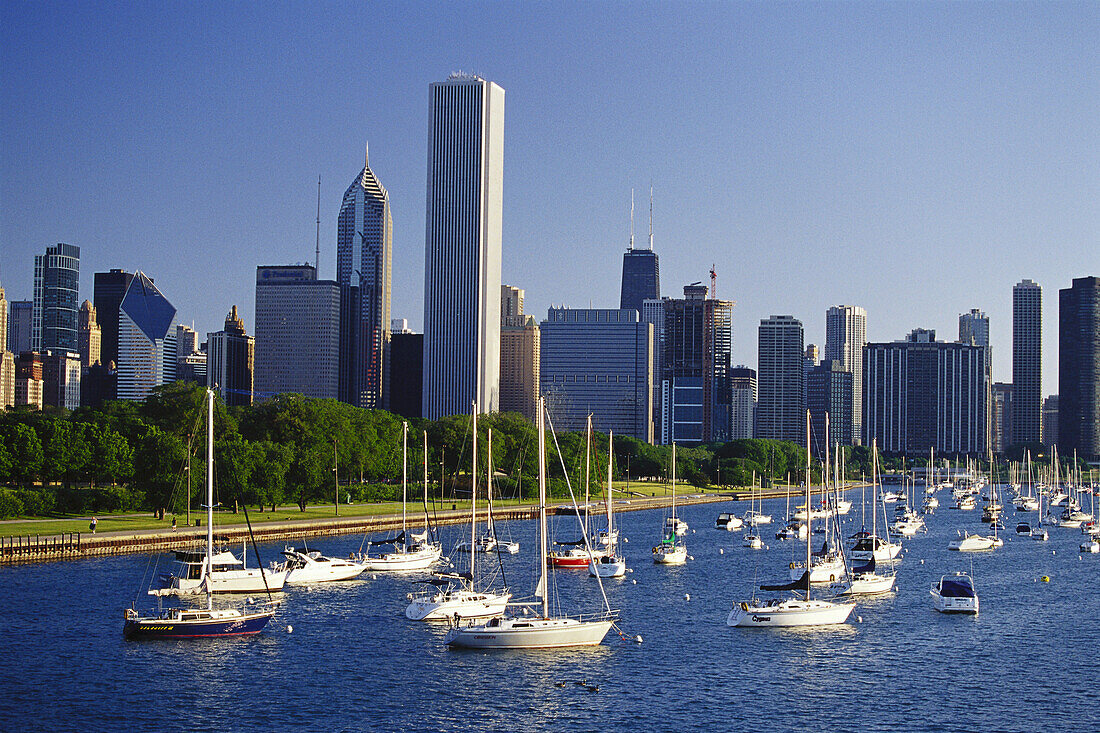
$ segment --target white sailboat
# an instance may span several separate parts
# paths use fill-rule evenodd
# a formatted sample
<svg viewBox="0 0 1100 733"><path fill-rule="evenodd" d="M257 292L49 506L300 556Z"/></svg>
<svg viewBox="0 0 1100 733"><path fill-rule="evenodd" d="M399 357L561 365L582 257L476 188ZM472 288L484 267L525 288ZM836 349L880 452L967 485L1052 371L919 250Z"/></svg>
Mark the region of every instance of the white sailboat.
<svg viewBox="0 0 1100 733"><path fill-rule="evenodd" d="M425 591L408 594L409 603L405 611L406 617L412 620L435 621L490 618L504 613L512 596L507 589L490 589L492 577L482 579L478 574L477 553L470 553L469 572L439 573L423 583L430 587ZM477 487L476 472L477 459L477 413L475 404L472 421L473 427L472 452L474 456L471 480L471 539L477 536L477 518L476 509ZM492 476L491 430L489 430L487 458L488 476ZM424 432L424 455L427 456L427 436ZM425 458L424 471L427 486L427 464Z"/></svg>
<svg viewBox="0 0 1100 733"><path fill-rule="evenodd" d="M742 537L742 546L751 549L764 549L764 544L756 527L760 524L759 520L761 515L756 509L755 499L756 495L756 484L754 475L750 493L750 509L745 515L744 523L749 529ZM769 516L768 522L772 521Z"/></svg>
<svg viewBox="0 0 1100 733"><path fill-rule="evenodd" d="M754 594L750 600L735 602L727 620L728 625L734 627L800 627L844 624L854 608L855 603L811 599L810 574L807 570L800 579L789 584L778 586L761 586L761 590L800 590L804 592L804 597L764 600L757 599ZM807 459L805 483L806 489L806 506L810 507L810 416L807 410ZM806 567L810 566L811 558L812 528L807 534L806 547ZM808 517L807 524L813 520Z"/></svg>
<svg viewBox="0 0 1100 733"><path fill-rule="evenodd" d="M488 649L554 648L599 645L614 623L615 615L608 606L604 595L605 613L588 616L571 617L550 614L547 574L547 532L546 509L547 479L546 474L545 407L544 398L539 397L537 403L539 481L539 543L540 547L539 578L535 593L541 602L535 614L530 614L530 606L524 605L527 614L491 618L487 622L464 625L457 623L446 633L445 644L454 647ZM602 596L602 581L597 577Z"/></svg>
<svg viewBox="0 0 1100 733"><path fill-rule="evenodd" d="M672 499L671 516L666 519L662 540L652 549L654 563L666 565L682 565L686 563L687 557L686 547L682 538L682 533L676 531L678 521L675 514L676 502L676 444L673 442L671 463Z"/></svg>
<svg viewBox="0 0 1100 733"><path fill-rule="evenodd" d="M369 571L402 572L425 570L438 562L442 554L442 546L437 542L431 542L424 534L422 539L410 542L408 536L406 507L407 501L407 444L408 424L404 421L402 433L402 531L398 537L380 541L371 542L371 546L380 546L393 545L392 551L373 556L368 553L359 558Z"/></svg>
<svg viewBox="0 0 1100 733"><path fill-rule="evenodd" d="M348 559L325 556L318 551L305 548L296 548L288 546L281 552L287 560L276 568L287 571L285 585L309 585L315 583L348 580L356 577L366 570L365 565L354 559Z"/></svg>
<svg viewBox="0 0 1100 733"><path fill-rule="evenodd" d="M852 560L866 563L872 560L876 562L884 562L893 560L897 558L902 548L901 543L890 542L889 526L885 522L885 505L881 504L884 516L885 538L878 537L877 518L879 499L878 464L877 459L877 439L872 439L872 532L867 536L865 531L858 533L856 543L849 552L849 556Z"/></svg>
<svg viewBox="0 0 1100 733"><path fill-rule="evenodd" d="M607 528L600 536L605 538L604 546L607 552L594 558L589 564L590 575L605 578L613 578L622 577L626 574L627 568L624 556L619 552L618 541L618 532L614 527L613 516L612 464L613 456L613 431L609 431L608 439L609 445L606 496L606 506Z"/></svg>

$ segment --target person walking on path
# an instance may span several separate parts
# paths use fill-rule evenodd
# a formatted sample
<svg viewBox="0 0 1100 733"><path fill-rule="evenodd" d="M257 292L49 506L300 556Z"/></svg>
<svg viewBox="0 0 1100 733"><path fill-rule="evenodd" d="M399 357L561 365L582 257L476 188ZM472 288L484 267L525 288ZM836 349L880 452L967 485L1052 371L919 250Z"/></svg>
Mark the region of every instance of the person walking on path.
<svg viewBox="0 0 1100 733"><path fill-rule="evenodd" d="M94 516L93 517L90 523L90 529L93 534L95 533L98 522L98 518Z"/></svg>

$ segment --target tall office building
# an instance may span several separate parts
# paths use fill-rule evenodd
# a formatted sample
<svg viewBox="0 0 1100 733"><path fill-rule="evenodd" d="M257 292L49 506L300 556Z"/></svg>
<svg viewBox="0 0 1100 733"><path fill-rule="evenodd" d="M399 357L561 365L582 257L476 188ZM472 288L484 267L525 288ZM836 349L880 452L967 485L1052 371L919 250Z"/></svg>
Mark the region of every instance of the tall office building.
<svg viewBox="0 0 1100 733"><path fill-rule="evenodd" d="M1059 290L1059 387L1057 444L1062 456L1070 456L1075 449L1079 457L1091 461L1100 460L1100 277L1073 278L1071 287Z"/></svg>
<svg viewBox="0 0 1100 733"><path fill-rule="evenodd" d="M805 412L804 335L802 322L789 315L774 315L761 321L758 332L758 394L755 431L756 438L771 438L805 443Z"/></svg>
<svg viewBox="0 0 1100 733"><path fill-rule="evenodd" d="M1025 279L1013 287L1013 366L1012 432L1009 444L1033 443L1041 441L1042 386L1042 288L1030 279Z"/></svg>
<svg viewBox="0 0 1100 733"><path fill-rule="evenodd" d="M539 392L541 342L539 327L534 318L524 314L523 306L524 290L503 284L501 290L501 325L499 411L504 412L518 412L534 422L536 405Z"/></svg>
<svg viewBox="0 0 1100 733"><path fill-rule="evenodd" d="M866 309L857 306L842 305L828 308L826 315L826 339L824 360L829 361L839 361L844 369L852 373L851 436L853 445L861 444L862 439L863 349L866 342Z"/></svg>
<svg viewBox="0 0 1100 733"><path fill-rule="evenodd" d="M318 280L316 268L309 265L257 266L256 277L255 311L256 317L254 392L257 398L267 398L280 393L296 393L319 398L337 398L339 384L341 287L336 281Z"/></svg>
<svg viewBox="0 0 1100 733"><path fill-rule="evenodd" d="M33 301L10 301L8 311L8 327L7 350L15 354L19 354L32 349Z"/></svg>
<svg viewBox="0 0 1100 733"><path fill-rule="evenodd" d="M342 288L343 306L341 326L340 399L350 404L365 408L384 408L390 330L392 239L393 226L388 193L369 166L369 155L363 169L345 192L338 220L337 279Z"/></svg>
<svg viewBox="0 0 1100 733"><path fill-rule="evenodd" d="M81 355L75 352L56 350L48 350L42 357L43 381L43 405L73 410L77 409L81 403L81 380L82 372Z"/></svg>
<svg viewBox="0 0 1100 733"><path fill-rule="evenodd" d="M60 243L55 246L47 247L44 255L36 255L34 261L34 291L32 321L32 350L42 353L48 350L76 351L78 347L77 340L79 272L80 249L76 246Z"/></svg>
<svg viewBox="0 0 1100 733"><path fill-rule="evenodd" d="M500 289L505 92L500 86L475 76L454 74L444 82L433 83L430 88L427 204L426 221L423 416L429 419L469 412L474 401L483 413L498 410L500 354Z"/></svg>
<svg viewBox="0 0 1100 733"><path fill-rule="evenodd" d="M247 333L234 305L226 318L223 331L207 333L207 379L210 386L216 388L228 406L251 405L253 401L254 381L254 364L255 342Z"/></svg>
<svg viewBox="0 0 1100 733"><path fill-rule="evenodd" d="M1044 446L1053 446L1058 444L1058 435L1059 395L1050 395L1045 398L1043 402L1042 413L1042 442Z"/></svg>
<svg viewBox="0 0 1100 733"><path fill-rule="evenodd" d="M41 410L44 404L44 378L42 358L38 352L28 351L18 355L15 360L14 405L26 405Z"/></svg>
<svg viewBox="0 0 1100 733"><path fill-rule="evenodd" d="M15 368L14 354L7 349L8 319L8 302L5 298L4 288L0 285L0 411L14 404Z"/></svg>
<svg viewBox="0 0 1100 733"><path fill-rule="evenodd" d="M986 376L986 347L956 342L937 342L933 330L916 329L903 341L867 344L864 351L864 445L876 437L880 451L923 455L932 447L943 453L984 455L989 447L988 420L988 386Z"/></svg>
<svg viewBox="0 0 1100 733"><path fill-rule="evenodd" d="M643 302L648 299L660 299L659 259L653 247L652 212L652 190L651 188L648 249L635 249L634 244L634 213L633 190L631 196L631 227L629 245L623 259L620 302L620 309L632 308L640 312L643 310Z"/></svg>
<svg viewBox="0 0 1100 733"><path fill-rule="evenodd" d="M1003 453L1010 445L1012 409L1013 384L997 382L992 385L991 425L993 431L991 437L992 448L995 453Z"/></svg>
<svg viewBox="0 0 1100 733"><path fill-rule="evenodd" d="M671 402L663 400L666 395L671 397L670 385L664 379L665 315L666 302L670 298L647 298L642 302L641 322L653 324L654 348L654 375L653 416L655 441L663 446L671 443L671 424L667 424L662 417L671 411Z"/></svg>
<svg viewBox="0 0 1100 733"><path fill-rule="evenodd" d="M851 446L852 373L844 369L840 361L824 360L808 369L806 400L811 417L811 443L813 454L817 456L824 455L826 444L826 415L828 415L828 444L830 452L835 445Z"/></svg>
<svg viewBox="0 0 1100 733"><path fill-rule="evenodd" d="M602 432L613 430L616 435L628 435L652 443L653 348L652 325L641 322L635 309L572 309L551 307L541 326L541 352L540 385L556 429L560 432L584 430L588 414L592 414L595 428Z"/></svg>
<svg viewBox="0 0 1100 733"><path fill-rule="evenodd" d="M93 304L96 310L97 321L101 328L101 364L108 366L118 361L119 309L135 275L117 268L107 272L98 272L94 274L93 296Z"/></svg>
<svg viewBox="0 0 1100 733"><path fill-rule="evenodd" d="M757 395L757 378L756 371L743 365L737 365L730 370L731 401L731 440L750 439L754 436L754 419Z"/></svg>
<svg viewBox="0 0 1100 733"><path fill-rule="evenodd" d="M117 397L126 400L140 400L150 395L153 388L173 380L175 372L175 333L172 327L176 311L148 277L140 271L134 275L118 309L118 326Z"/></svg>
<svg viewBox="0 0 1100 733"><path fill-rule="evenodd" d="M684 287L684 299L665 299L662 370L662 407L661 424L668 429L662 432L673 442L685 444L729 440L731 413L729 374L732 346L732 302L708 298L708 288L699 282Z"/></svg>
<svg viewBox="0 0 1100 733"><path fill-rule="evenodd" d="M390 371L388 386L389 394L388 403L390 412L408 418L421 418L422 407L424 336L407 329L391 332L391 345L389 365Z"/></svg>
<svg viewBox="0 0 1100 733"><path fill-rule="evenodd" d="M101 328L97 321L95 308L89 300L85 300L80 307L78 326L78 352L80 353L82 366L88 368L101 362L101 343L102 337Z"/></svg>

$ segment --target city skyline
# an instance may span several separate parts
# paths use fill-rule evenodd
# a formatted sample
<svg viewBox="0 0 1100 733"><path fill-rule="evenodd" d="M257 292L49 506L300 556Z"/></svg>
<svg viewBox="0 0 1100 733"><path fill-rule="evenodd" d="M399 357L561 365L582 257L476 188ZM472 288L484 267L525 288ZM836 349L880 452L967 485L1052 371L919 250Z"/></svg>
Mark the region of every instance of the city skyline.
<svg viewBox="0 0 1100 733"><path fill-rule="evenodd" d="M790 313L804 323L807 342L824 343L825 309L841 301L867 308L869 341L898 341L916 327L951 334L958 315L977 307L989 314L995 381L1011 381L1012 284L1028 277L1044 285L1043 322L1057 323L1055 291L1092 272L1096 232L1098 89L1100 9L1091 4L704 6L695 20L660 5L590 12L546 6L387 5L351 10L349 22L331 29L304 8L282 8L249 38L239 37L246 9L86 8L77 4L8 8L0 42L6 103L0 125L6 144L0 159L0 278L11 300L32 299L33 256L62 241L82 248L80 301L90 297L92 274L115 268L152 273L161 289L200 333L216 330L234 302L249 324L255 266L313 259L317 174L322 175L320 279L333 279L340 194L347 183L347 163L369 138L378 176L387 183L394 210L393 314L422 331L427 83L466 67L509 90L509 126L505 138L503 280L528 291L528 311L539 319L551 303L612 308L629 231L629 191L654 184L654 249L662 255L666 296L718 269L718 297L734 300L733 362L756 364L756 323L773 313ZM368 46L382 66L357 79L328 73L330 62ZM1057 393L1057 331L1043 333L1043 394ZM55 207L57 181L80 180L82 193ZM260 200L255 181L279 180ZM172 187L153 185L168 170Z"/></svg>

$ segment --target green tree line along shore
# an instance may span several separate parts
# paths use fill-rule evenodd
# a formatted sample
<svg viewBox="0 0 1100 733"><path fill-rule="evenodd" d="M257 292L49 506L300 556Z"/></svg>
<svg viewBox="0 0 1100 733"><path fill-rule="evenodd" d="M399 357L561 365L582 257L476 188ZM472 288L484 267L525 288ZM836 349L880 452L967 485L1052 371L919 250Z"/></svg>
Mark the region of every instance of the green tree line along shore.
<svg viewBox="0 0 1100 733"><path fill-rule="evenodd" d="M18 408L0 413L0 517L51 517L108 512L151 511L162 517L187 511L189 482L191 510L199 506L205 483L204 387L180 382L158 388L144 402L112 401L97 409L35 411ZM369 502L394 501L401 498L403 418L384 411L357 408L337 401L290 394L248 407L215 406L215 485L219 504L234 507L241 503L259 507L295 504L303 510L312 503L333 503L339 479L340 501ZM753 482L800 481L806 448L791 442L755 439L677 449L677 479L696 487L747 486ZM421 495L424 456L423 435L426 430L430 495L439 500L468 498L471 466L470 417L454 416L433 421L409 419L408 462L411 501ZM529 499L537 494L536 428L517 413L498 413L479 418L478 476L486 476L485 440L492 429L494 496ZM615 436L613 473L617 481L667 480L672 448ZM583 432L557 435L560 452L549 446L550 493L567 496L566 471L575 490L583 490L585 442ZM845 449L844 463L848 479L870 476L870 452L865 446ZM606 477L607 435L594 433L590 474L596 490ZM925 465L926 458L885 460L886 470Z"/></svg>

